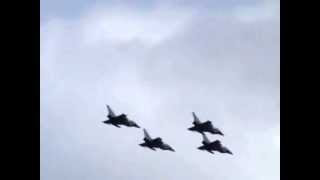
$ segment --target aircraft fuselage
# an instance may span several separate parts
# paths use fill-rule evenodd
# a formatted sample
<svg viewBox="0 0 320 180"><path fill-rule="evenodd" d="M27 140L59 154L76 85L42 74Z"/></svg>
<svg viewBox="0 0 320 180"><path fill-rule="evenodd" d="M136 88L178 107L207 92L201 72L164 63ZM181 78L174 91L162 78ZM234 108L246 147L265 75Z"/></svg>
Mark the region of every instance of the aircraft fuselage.
<svg viewBox="0 0 320 180"><path fill-rule="evenodd" d="M208 124L204 123L200 124L197 124L187 130L194 131L198 132L202 134L205 132L208 132L212 134L216 134L223 135L223 133L219 131L220 130L214 128Z"/></svg>

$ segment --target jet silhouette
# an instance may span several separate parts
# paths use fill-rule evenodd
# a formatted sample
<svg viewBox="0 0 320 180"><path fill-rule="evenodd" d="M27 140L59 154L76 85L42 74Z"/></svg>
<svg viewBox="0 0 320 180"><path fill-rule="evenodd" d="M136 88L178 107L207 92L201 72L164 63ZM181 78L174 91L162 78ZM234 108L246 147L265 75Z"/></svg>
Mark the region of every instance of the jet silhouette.
<svg viewBox="0 0 320 180"><path fill-rule="evenodd" d="M125 114L121 114L117 116L107 104L108 113L107 117L110 119L103 121L103 123L113 125L116 127L120 128L120 125L123 125L129 127L133 127L140 128L140 126L139 126L133 121L128 119L126 115Z"/></svg>
<svg viewBox="0 0 320 180"><path fill-rule="evenodd" d="M200 150L205 150L209 152L210 153L214 154L213 151L216 151L222 153L227 153L232 155L233 154L227 147L223 146L219 140L218 140L211 142L209 140L204 133L203 135L202 133L203 139L202 143L203 145L197 148Z"/></svg>
<svg viewBox="0 0 320 180"><path fill-rule="evenodd" d="M174 152L175 150L167 144L162 141L162 139L158 137L153 139L151 137L146 130L147 129L143 129L144 135L144 143L140 144L139 145L143 147L147 147L155 151L156 151L156 148L160 148L159 149L172 151Z"/></svg>
<svg viewBox="0 0 320 180"><path fill-rule="evenodd" d="M204 132L208 132L212 134L218 134L224 136L224 134L217 128L212 125L211 121L207 121L202 123L199 119L193 111L192 114L194 119L193 124L195 126L188 128L188 130L193 131L200 132L198 133L204 134Z"/></svg>

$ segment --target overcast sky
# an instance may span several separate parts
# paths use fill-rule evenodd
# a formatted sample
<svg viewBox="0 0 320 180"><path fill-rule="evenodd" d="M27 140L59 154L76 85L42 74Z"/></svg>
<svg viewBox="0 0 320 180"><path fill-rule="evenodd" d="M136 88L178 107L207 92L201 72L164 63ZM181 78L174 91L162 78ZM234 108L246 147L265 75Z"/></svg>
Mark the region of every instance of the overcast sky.
<svg viewBox="0 0 320 180"><path fill-rule="evenodd" d="M280 27L279 0L231 0L227 1L207 0L199 1L139 0L107 1L72 0L68 1L56 0L41 0L41 143L41 180L199 180L280 180L280 42L279 34ZM102 123L106 118L106 104L110 105L117 114L126 113L128 117L147 129L152 137L160 137L177 151L152 151L137 145L142 142L143 134L142 129L130 128L116 128ZM192 114L193 110L202 121L210 120L225 133L225 137L208 135L211 141L218 139L234 153L234 155L214 153L215 155L196 149L201 145L201 135L187 130L192 124Z"/></svg>

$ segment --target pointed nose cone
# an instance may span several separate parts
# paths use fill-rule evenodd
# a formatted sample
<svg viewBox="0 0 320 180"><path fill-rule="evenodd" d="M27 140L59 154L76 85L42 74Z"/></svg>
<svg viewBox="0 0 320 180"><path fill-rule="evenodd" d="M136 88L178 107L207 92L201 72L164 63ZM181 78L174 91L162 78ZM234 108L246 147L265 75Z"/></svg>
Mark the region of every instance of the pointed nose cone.
<svg viewBox="0 0 320 180"><path fill-rule="evenodd" d="M144 147L146 147L146 143L143 143L139 144L139 146Z"/></svg>
<svg viewBox="0 0 320 180"><path fill-rule="evenodd" d="M227 153L233 155L233 153L231 151L227 151Z"/></svg>
<svg viewBox="0 0 320 180"><path fill-rule="evenodd" d="M139 128L140 128L140 126L136 124L135 125L134 127Z"/></svg>
<svg viewBox="0 0 320 180"><path fill-rule="evenodd" d="M222 136L224 136L224 134L220 131L217 133Z"/></svg>
<svg viewBox="0 0 320 180"><path fill-rule="evenodd" d="M233 154L229 149L225 149L224 152L225 153L227 153L233 155Z"/></svg>
<svg viewBox="0 0 320 180"><path fill-rule="evenodd" d="M176 151L171 147L168 147L163 149L166 150L174 152Z"/></svg>
<svg viewBox="0 0 320 180"><path fill-rule="evenodd" d="M225 135L218 129L212 128L214 129L211 129L210 133L215 134L217 134L223 136Z"/></svg>
<svg viewBox="0 0 320 180"><path fill-rule="evenodd" d="M195 127L192 127L188 128L188 130L193 131L195 131Z"/></svg>

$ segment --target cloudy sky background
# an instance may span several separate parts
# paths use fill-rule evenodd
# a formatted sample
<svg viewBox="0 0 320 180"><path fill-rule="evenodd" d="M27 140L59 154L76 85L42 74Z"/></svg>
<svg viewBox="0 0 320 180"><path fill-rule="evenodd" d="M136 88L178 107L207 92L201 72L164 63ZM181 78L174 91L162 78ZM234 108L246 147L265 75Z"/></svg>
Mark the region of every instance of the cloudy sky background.
<svg viewBox="0 0 320 180"><path fill-rule="evenodd" d="M191 1L148 0L124 1L54 0L41 0L41 130L41 180L177 180L181 179L192 180L196 179L209 180L215 179L230 180L280 180L280 93L280 77L279 0L239 0L219 1L215 0ZM102 124L106 114L105 104L109 104L116 113L125 113L140 125L148 130L152 137L160 137L175 148L177 152L161 151L154 152L138 146L143 137L142 130L133 128L117 128ZM191 111L195 111L202 121L210 120L225 133L225 137L208 135L210 140L220 139L235 155L211 154L195 149L201 145L201 135L186 130L192 123Z"/></svg>

